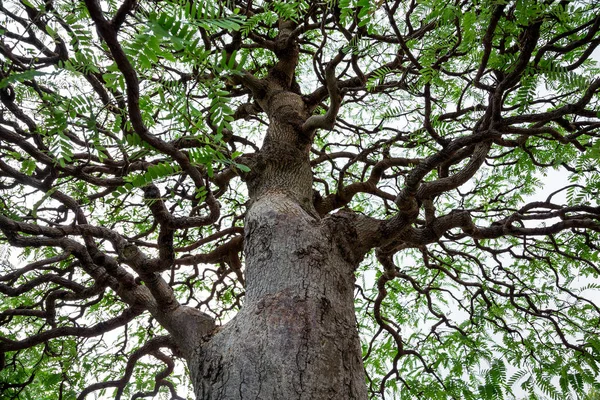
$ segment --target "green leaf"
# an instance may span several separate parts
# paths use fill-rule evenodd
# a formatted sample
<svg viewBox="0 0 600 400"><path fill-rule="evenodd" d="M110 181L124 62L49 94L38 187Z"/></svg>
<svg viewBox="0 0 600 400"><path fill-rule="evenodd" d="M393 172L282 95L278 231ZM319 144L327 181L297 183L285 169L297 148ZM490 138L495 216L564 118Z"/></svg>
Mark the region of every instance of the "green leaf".
<svg viewBox="0 0 600 400"><path fill-rule="evenodd" d="M0 89L5 88L11 84L25 81L33 79L36 77L41 76L48 75L47 73L39 71L32 69L23 72L11 74L1 80L0 81Z"/></svg>
<svg viewBox="0 0 600 400"><path fill-rule="evenodd" d="M236 167L237 168L243 172L249 172L250 170L251 169L247 166L243 164L236 163L235 165Z"/></svg>

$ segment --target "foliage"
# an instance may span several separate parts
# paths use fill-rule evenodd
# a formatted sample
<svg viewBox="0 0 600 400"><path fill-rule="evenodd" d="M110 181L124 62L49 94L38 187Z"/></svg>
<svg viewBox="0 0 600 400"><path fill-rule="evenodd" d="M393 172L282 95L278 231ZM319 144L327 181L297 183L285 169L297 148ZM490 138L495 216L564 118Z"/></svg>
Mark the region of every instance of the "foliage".
<svg viewBox="0 0 600 400"><path fill-rule="evenodd" d="M121 296L111 279L131 273L125 266L101 271L99 254L119 261L112 234L157 258L161 254L163 236L151 207L162 204L175 219L188 220L172 232L173 266L162 273L181 303L197 308L225 323L243 303L242 239L244 206L249 198L243 183L269 123L244 79L267 77L280 56L273 45L282 21L293 21L300 54L293 81L306 100L320 93L314 114L328 115L338 94L342 101L333 130L318 129L311 145L316 209L323 217L345 207L374 218L388 219L397 214L402 193L431 193L419 200L419 214L411 228L433 238L418 245L408 239L392 249L379 249L364 259L357 272L356 310L372 398L439 399L595 398L600 390L600 247L600 177L596 163L600 156L600 87L597 46L600 42L600 3L593 1L373 1L353 0L303 1L222 1L102 2L102 15L89 7L95 2L8 0L0 2L0 242L15 247L0 266L0 397L26 399L73 398L95 390L99 395L178 398L177 390L189 386L184 368L156 319ZM335 74L339 93L331 93L326 69L339 54ZM116 46L99 27L98 18L111 20ZM467 215L472 223L438 228L458 215Z"/></svg>

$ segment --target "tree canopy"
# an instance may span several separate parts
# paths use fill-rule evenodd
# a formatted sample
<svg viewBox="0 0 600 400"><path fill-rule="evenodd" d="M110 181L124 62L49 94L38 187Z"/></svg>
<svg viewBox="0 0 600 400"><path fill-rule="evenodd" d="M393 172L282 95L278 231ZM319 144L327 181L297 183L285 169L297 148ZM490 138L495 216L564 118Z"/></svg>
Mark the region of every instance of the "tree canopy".
<svg viewBox="0 0 600 400"><path fill-rule="evenodd" d="M274 82L301 99L310 117L298 122L290 111L289 123L298 127L310 152L313 198L302 200L316 218L363 218L380 223L370 251L356 270L355 306L370 394L375 398L438 399L587 398L600 389L600 241L600 139L600 71L596 49L600 42L600 2L509 0L448 1L438 0L215 1L181 0L145 1L3 0L0 4L0 243L4 253L0 269L0 398L68 399L100 396L182 398L190 385L164 315L172 304L187 305L225 325L243 305L245 291L244 216L255 189L250 183L268 161L260 154L269 121L265 82ZM553 189L540 197L540 190L551 183Z"/></svg>

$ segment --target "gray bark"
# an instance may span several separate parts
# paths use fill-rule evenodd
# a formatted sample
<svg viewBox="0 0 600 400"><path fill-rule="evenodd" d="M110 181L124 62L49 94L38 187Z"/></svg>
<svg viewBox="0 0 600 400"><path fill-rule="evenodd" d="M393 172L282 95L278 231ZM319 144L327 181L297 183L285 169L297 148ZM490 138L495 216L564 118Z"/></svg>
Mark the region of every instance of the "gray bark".
<svg viewBox="0 0 600 400"><path fill-rule="evenodd" d="M338 240L334 221L330 219L320 220L308 212L291 197L283 192L271 191L254 200L246 216L245 241L247 289L244 306L237 316L198 348L188 360L197 398L204 400L229 399L366 399L367 395L353 303L355 259Z"/></svg>
<svg viewBox="0 0 600 400"><path fill-rule="evenodd" d="M253 90L259 105L268 116L270 122L262 148L251 161L251 171L245 177L251 201L246 214L244 243L245 253L246 294L242 310L230 321L209 337L187 357L197 400L279 399L284 400L307 399L367 399L367 394L354 308L354 271L362 254L347 243L359 243L343 215L321 219L314 209L309 151L313 132L307 132L302 128L310 113L300 95L288 90L297 56L297 48L293 47L279 55L283 58L271 72L268 80L248 83Z"/></svg>

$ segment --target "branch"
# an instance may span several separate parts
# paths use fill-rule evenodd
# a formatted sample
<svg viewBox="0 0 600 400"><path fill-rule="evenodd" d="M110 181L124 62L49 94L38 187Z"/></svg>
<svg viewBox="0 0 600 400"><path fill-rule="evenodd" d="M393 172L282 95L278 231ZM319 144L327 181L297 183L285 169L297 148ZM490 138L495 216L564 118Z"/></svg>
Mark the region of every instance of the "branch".
<svg viewBox="0 0 600 400"><path fill-rule="evenodd" d="M102 335L117 328L124 326L142 313L145 309L141 308L134 308L130 307L125 310L118 316L89 327L70 327L66 326L48 330L19 341L14 341L4 337L0 336L0 352L16 351L28 348L47 342L52 339L68 336L82 337L87 338Z"/></svg>
<svg viewBox="0 0 600 400"><path fill-rule="evenodd" d="M197 168L193 166L189 159L184 154L171 144L166 142L151 134L147 127L145 126L139 104L139 97L140 97L138 76L118 40L117 30L104 16L100 3L96 0L85 0L85 3L96 26L100 35L107 45L119 69L123 75L126 84L127 92L127 104L131 123L135 131L141 138L152 146L164 153L172 157L192 179L197 187L205 186L203 177Z"/></svg>
<svg viewBox="0 0 600 400"><path fill-rule="evenodd" d="M344 53L340 51L334 59L328 63L325 72L326 85L330 100L330 106L325 115L314 115L308 118L304 123L302 127L303 133L309 136L317 129L324 129L329 130L333 129L341 104L342 98L338 85L337 78L335 74L335 68L342 60L344 56Z"/></svg>
<svg viewBox="0 0 600 400"><path fill-rule="evenodd" d="M141 347L135 351L129 356L123 377L118 380L113 380L95 383L87 387L81 392L77 398L79 400L85 399L87 395L91 394L93 392L111 387L118 388L114 398L119 399L122 395L124 390L132 375L137 362L144 356L149 355L155 355L158 350L165 347L177 351L177 348L171 336L159 336L153 338L148 341Z"/></svg>
<svg viewBox="0 0 600 400"><path fill-rule="evenodd" d="M204 263L209 264L215 264L228 259L231 254L236 254L243 250L243 236L236 236L227 242L219 246L209 253L203 254L188 255L175 260L175 265L195 265Z"/></svg>
<svg viewBox="0 0 600 400"><path fill-rule="evenodd" d="M128 13L132 11L137 5L137 0L125 0L119 8L115 14L110 24L118 31L122 25L124 23Z"/></svg>
<svg viewBox="0 0 600 400"><path fill-rule="evenodd" d="M416 165L422 160L411 158L384 158L373 166L370 176L366 181L353 183L347 186L340 188L337 192L315 201L315 209L321 215L325 215L334 210L345 206L351 202L354 196L358 193L370 193L387 200L394 201L396 196L378 189L377 186L384 172L388 169L397 166L403 166L407 167Z"/></svg>

